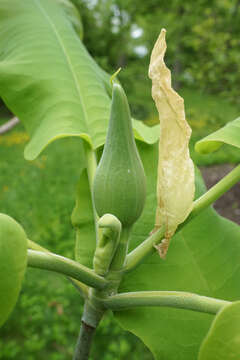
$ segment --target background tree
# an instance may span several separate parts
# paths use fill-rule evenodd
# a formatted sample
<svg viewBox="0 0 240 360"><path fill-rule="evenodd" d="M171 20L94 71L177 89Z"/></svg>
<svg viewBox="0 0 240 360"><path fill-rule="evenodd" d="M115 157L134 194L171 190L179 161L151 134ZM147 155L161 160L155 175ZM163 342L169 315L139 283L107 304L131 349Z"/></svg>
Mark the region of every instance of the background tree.
<svg viewBox="0 0 240 360"><path fill-rule="evenodd" d="M152 110L151 106L143 108L141 103L149 97L150 82L147 77L147 66L149 62L150 50L162 27L167 28L168 48L167 63L173 71L174 85L177 89L181 86L197 89L209 93L219 94L232 101L239 104L238 87L240 76L238 69L240 57L239 47L240 23L239 0L234 1L226 0L220 1L214 0L210 1L202 0L196 2L189 0L183 2L179 0L162 1L152 0L145 2L140 2L116 0L106 1L102 0L96 1L72 0L79 9L82 16L83 24L85 29L84 40L88 48L102 67L114 71L121 65L124 69L120 75L120 79L128 90L135 115L141 118L147 117Z"/></svg>

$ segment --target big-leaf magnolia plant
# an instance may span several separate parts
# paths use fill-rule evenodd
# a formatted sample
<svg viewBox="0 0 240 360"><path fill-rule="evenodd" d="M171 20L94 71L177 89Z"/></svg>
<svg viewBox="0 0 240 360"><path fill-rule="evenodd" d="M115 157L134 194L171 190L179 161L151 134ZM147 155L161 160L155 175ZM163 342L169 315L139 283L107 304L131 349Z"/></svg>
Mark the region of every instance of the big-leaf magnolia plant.
<svg viewBox="0 0 240 360"><path fill-rule="evenodd" d="M95 62L83 45L81 21L75 8L68 0L0 0L0 95L6 105L22 121L31 139L25 149L25 159L34 160L48 144L61 137L78 136L85 152L79 155L80 176L76 196L76 205L71 216L72 223L76 230L75 259L68 259L51 252L28 239L22 227L6 214L0 214L0 326L4 323L15 304L20 290L24 272L27 266L45 269L67 275L85 299L81 328L73 359L88 359L94 330L107 310L113 312L121 326L139 337L159 360L223 360L240 358L240 329L238 320L240 315L240 227L219 216L210 205L240 179L240 165L207 192L198 170L194 168L189 155L188 146L191 130L185 119L183 99L171 88L171 75L164 62L166 48L165 29L161 33L152 52L149 74L153 84L152 94L158 110L161 124L151 128L131 118L126 95L114 75L112 79ZM236 120L197 143L196 150L204 153L216 150L223 142L240 148L240 119ZM96 152L101 152L107 136L106 143L98 166Z"/></svg>

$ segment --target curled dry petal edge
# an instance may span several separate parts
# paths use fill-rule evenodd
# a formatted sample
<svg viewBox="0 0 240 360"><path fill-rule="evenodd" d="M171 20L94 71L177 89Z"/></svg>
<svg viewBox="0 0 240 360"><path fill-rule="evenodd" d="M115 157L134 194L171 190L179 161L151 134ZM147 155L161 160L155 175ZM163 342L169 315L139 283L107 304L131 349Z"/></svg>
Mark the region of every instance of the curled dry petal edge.
<svg viewBox="0 0 240 360"><path fill-rule="evenodd" d="M166 30L162 29L153 49L151 56L149 70L149 76L152 81L152 96L154 100L159 114L160 122L159 156L158 165L157 196L156 222L154 231L165 225L166 227L165 239L157 248L161 257L164 258L167 252L170 239L176 230L177 226L184 221L192 210L195 190L194 179L194 166L189 153L189 142L191 134L191 129L186 120L184 108L184 100L171 88L171 71L165 66L164 57L167 48L165 38Z"/></svg>

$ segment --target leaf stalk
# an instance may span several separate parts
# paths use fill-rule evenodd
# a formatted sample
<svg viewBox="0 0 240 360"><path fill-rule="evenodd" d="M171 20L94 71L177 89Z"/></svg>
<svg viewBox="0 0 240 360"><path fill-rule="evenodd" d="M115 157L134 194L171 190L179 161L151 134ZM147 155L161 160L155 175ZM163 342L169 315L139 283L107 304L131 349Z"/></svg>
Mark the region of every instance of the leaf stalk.
<svg viewBox="0 0 240 360"><path fill-rule="evenodd" d="M64 257L51 253L39 252L41 251L28 250L28 266L56 272L65 275L82 282L89 286L93 287L97 289L104 289L108 285L108 281L102 277L98 275L92 270L74 261Z"/></svg>
<svg viewBox="0 0 240 360"><path fill-rule="evenodd" d="M219 311L225 306L231 303L231 302L208 297L186 292L174 291L144 291L140 292L135 292L123 293L111 296L102 300L102 303L109 309L116 311L120 310L133 308L138 307L156 306L167 307L171 307L190 310L212 314L215 314Z"/></svg>

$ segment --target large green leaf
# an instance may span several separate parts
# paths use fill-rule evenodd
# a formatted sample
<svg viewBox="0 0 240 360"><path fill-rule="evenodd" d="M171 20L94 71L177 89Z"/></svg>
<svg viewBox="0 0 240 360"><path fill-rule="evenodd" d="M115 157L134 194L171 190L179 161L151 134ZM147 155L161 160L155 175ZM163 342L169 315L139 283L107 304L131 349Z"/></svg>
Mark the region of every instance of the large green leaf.
<svg viewBox="0 0 240 360"><path fill-rule="evenodd" d="M25 155L27 159L34 159L46 145L56 138L68 135L84 137L94 148L104 141L104 127L109 111L109 105L110 101L104 89L104 85L98 73L96 65L85 49L61 6L56 1L40 0L13 1L1 0L0 7L1 30L0 34L1 52L0 75L0 86L1 96L8 106L23 122L31 136L31 142L26 146Z"/></svg>
<svg viewBox="0 0 240 360"><path fill-rule="evenodd" d="M209 208L190 223L177 235L173 237L166 260L160 259L157 253L144 261L144 263L130 273L126 275L120 288L120 292L151 290L165 290L188 291L203 295L230 300L237 300L240 296L240 285L239 281L240 271L239 263L240 247L240 230L238 226L225 219L221 218L212 208ZM133 310L115 312L116 317L124 328L140 337L153 353L156 359L163 360L196 360L200 345L210 326L213 319L212 315L171 308L137 308ZM157 146L148 146L140 143L140 152L144 165L148 183L148 191L147 202L142 216L134 227L130 245L131 249L144 240L148 235L154 225L156 201L155 193L156 183ZM196 179L197 197L204 189L204 185L198 172Z"/></svg>
<svg viewBox="0 0 240 360"><path fill-rule="evenodd" d="M240 301L235 302L235 303L228 305L221 310L217 315L213 322L211 327L201 347L198 360L240 360Z"/></svg>
<svg viewBox="0 0 240 360"><path fill-rule="evenodd" d="M52 141L59 138L69 136L79 136L88 142L93 148L97 148L104 143L110 109L110 85L108 80L109 76L97 65L86 50L73 27L73 21L66 14L66 10L59 4L59 0L27 0L23 1L15 0L0 0L0 95L10 110L21 119L31 138L25 150L25 157L30 160L36 158L41 151ZM148 139L149 128L146 130L146 137L142 131L141 137Z"/></svg>
<svg viewBox="0 0 240 360"><path fill-rule="evenodd" d="M240 148L240 117L230 122L226 125L215 132L202 139L195 144L195 150L200 153L204 154L212 152L218 150L223 144L227 144Z"/></svg>

